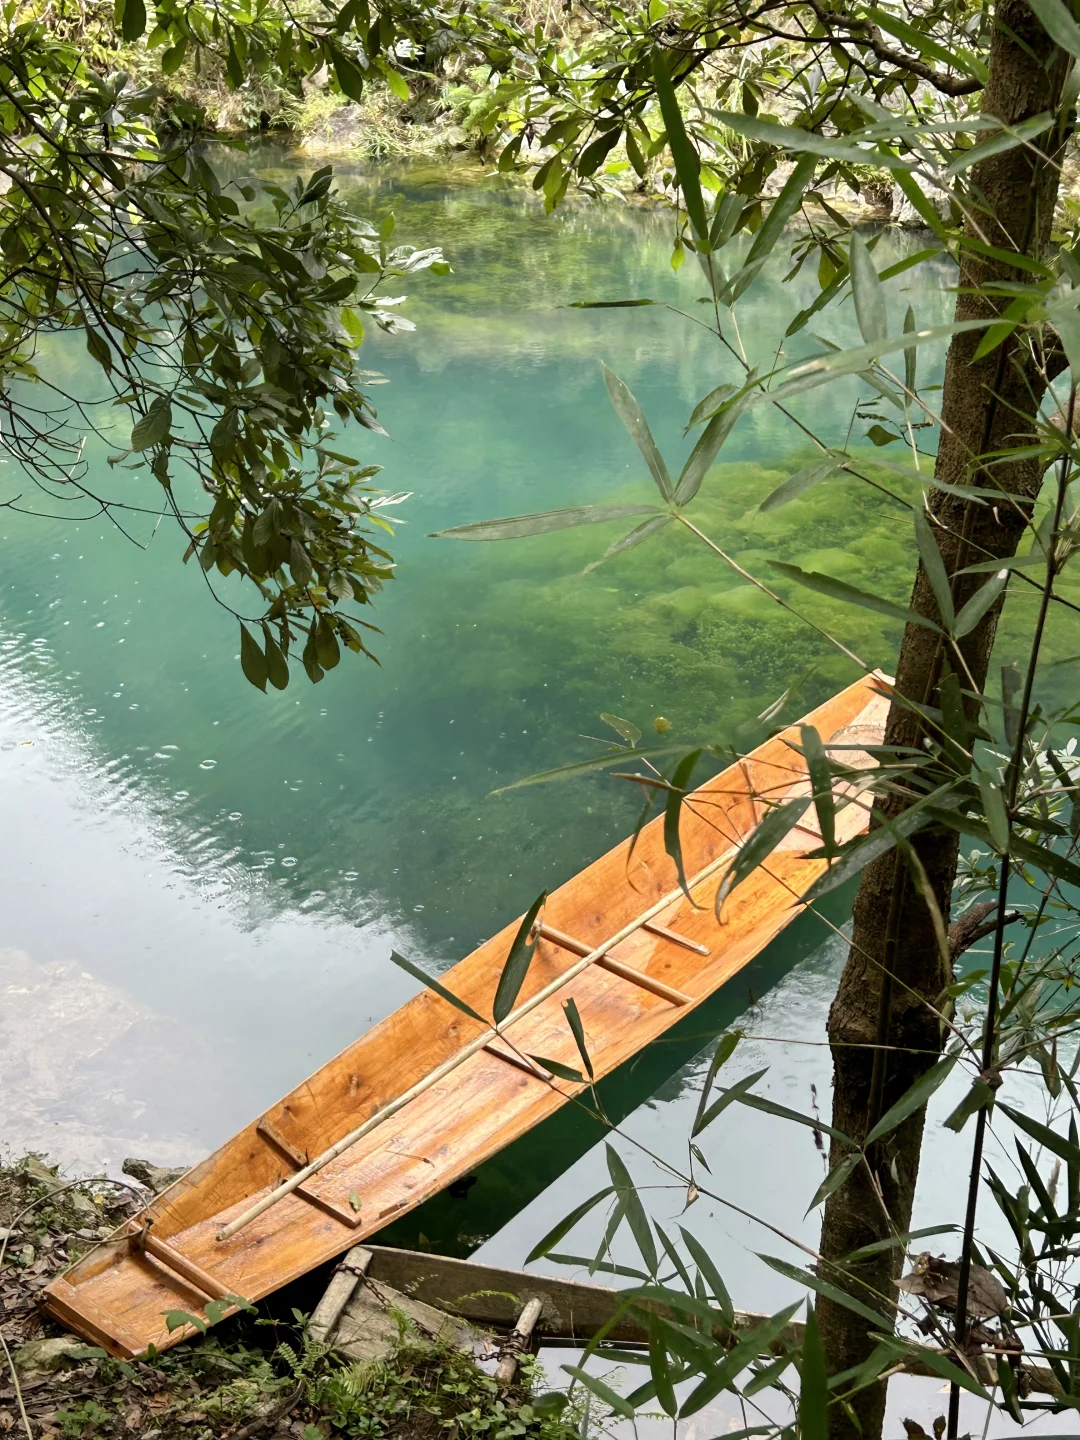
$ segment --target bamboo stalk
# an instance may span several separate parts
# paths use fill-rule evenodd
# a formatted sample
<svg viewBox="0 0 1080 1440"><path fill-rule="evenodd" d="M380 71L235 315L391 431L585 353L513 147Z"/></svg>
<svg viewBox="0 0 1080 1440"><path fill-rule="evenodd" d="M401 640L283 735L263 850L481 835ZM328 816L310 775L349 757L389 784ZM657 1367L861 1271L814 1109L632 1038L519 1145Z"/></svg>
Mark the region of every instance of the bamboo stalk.
<svg viewBox="0 0 1080 1440"><path fill-rule="evenodd" d="M677 886L645 911L514 1010L500 1025L487 1029L423 1078L266 1195L217 1232L216 1240L221 1243L229 1239L406 1106L439 1082L501 1035L511 1024L523 1018L642 926L684 895L683 887ZM738 849L737 845L728 848L690 879L688 889L702 883L733 859Z"/></svg>

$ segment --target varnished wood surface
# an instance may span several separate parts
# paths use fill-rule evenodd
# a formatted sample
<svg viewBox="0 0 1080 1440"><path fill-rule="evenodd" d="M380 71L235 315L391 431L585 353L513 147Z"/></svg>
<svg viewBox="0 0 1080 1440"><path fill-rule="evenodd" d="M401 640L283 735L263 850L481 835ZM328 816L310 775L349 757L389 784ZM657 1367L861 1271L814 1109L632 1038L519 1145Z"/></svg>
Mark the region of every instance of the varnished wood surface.
<svg viewBox="0 0 1080 1440"><path fill-rule="evenodd" d="M304 1183L304 1192L291 1193L228 1241L216 1241L217 1231L295 1171L296 1157L318 1154L419 1081L480 1033L482 1027L431 992L423 989L149 1204L139 1221L152 1220L153 1234L233 1294L256 1300L340 1253L467 1173L566 1103L581 1087L532 1075L482 1050ZM801 896L824 867L802 853L819 843L812 808L787 843L730 895L717 923L713 899L724 868L663 911L657 921L710 950L705 956L641 929L613 949L614 957L690 997L682 1007L595 965L513 1025L506 1037L517 1049L579 1069L580 1059L561 1006L571 994L580 1011L595 1072L599 1079L648 1044L746 965L799 912ZM180 1308L201 1315L206 1298L177 1272L120 1233L91 1251L45 1291L45 1305L63 1322L121 1357L167 1347L191 1331L166 1331L163 1312ZM551 894L543 921L590 946L600 945L677 886L674 866L664 851L662 816L644 828L630 858L627 839ZM761 817L764 802L807 788L792 726L698 789L684 807L681 831L686 874L693 876L747 835ZM870 681L859 681L807 716L828 743L872 743L882 732L887 704ZM518 918L440 978L480 1014L488 1014ZM541 939L519 998L524 1001L576 961L566 950ZM865 829L867 809L856 800L837 815L838 840Z"/></svg>

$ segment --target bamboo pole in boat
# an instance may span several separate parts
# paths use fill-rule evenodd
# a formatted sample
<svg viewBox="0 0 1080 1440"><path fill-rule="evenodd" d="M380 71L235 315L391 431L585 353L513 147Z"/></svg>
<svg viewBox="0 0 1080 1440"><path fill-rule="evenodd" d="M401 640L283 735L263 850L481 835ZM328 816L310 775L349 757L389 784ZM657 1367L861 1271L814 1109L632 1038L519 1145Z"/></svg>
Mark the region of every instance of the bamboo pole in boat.
<svg viewBox="0 0 1080 1440"><path fill-rule="evenodd" d="M487 1029L418 1082L252 1205L217 1232L216 1239L220 1243L231 1238L315 1174L487 1046L492 1040L500 1037L510 1025L527 1015L591 965L682 896L685 890L680 885L669 892L517 1008L500 1025ZM687 889L700 885L735 856L739 846L731 846L688 881Z"/></svg>

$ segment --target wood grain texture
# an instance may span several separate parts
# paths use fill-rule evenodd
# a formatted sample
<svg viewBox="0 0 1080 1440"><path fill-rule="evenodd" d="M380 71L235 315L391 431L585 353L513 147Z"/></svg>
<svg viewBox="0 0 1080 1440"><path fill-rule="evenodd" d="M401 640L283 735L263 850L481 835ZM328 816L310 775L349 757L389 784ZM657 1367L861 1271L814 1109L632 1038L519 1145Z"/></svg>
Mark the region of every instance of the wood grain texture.
<svg viewBox="0 0 1080 1440"><path fill-rule="evenodd" d="M573 1098L582 1087L557 1079L546 1081L483 1049L304 1183L304 1193L290 1194L228 1241L215 1239L220 1229L295 1171L295 1156L319 1154L411 1087L481 1033L482 1027L430 991L422 990L146 1206L156 1235L229 1292L255 1301L343 1251L468 1173ZM572 994L580 1013L595 1074L600 1079L647 1045L752 960L801 910L800 898L824 867L803 853L819 843L811 809L801 829L728 897L718 924L713 903L721 870L655 918L708 952L707 956L641 928L611 950L618 961L689 997L681 1008L595 964L515 1024L505 1039L524 1054L548 1057L577 1070L581 1062L561 1005ZM202 1298L174 1272L133 1249L126 1234L118 1234L97 1246L45 1290L44 1304L65 1323L121 1357L167 1347L193 1331L167 1331L162 1313L173 1309L202 1310ZM550 895L543 921L589 946L599 946L678 885L673 864L665 852L661 816L643 829L634 848L627 839ZM806 780L795 727L788 728L686 797L681 828L686 873L694 875L750 833L768 801L781 799ZM806 717L828 742L868 744L880 733L887 707L872 678L855 683ZM487 1014L520 916L441 977L444 984L481 1014ZM577 957L541 938L518 999L523 1002L571 966ZM858 833L867 824L866 804L854 799L837 817L838 839Z"/></svg>

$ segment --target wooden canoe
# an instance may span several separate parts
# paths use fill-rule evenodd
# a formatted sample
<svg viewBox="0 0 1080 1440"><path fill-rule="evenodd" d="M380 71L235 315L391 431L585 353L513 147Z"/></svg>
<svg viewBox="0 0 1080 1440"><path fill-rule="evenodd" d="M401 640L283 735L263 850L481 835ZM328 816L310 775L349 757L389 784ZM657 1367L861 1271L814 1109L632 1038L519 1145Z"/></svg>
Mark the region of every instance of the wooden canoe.
<svg viewBox="0 0 1080 1440"><path fill-rule="evenodd" d="M681 823L682 850L692 901L685 898L664 845L662 816L644 827L633 850L626 840L551 894L541 917L549 935L539 939L514 1012L497 1041L485 1046L486 1027L428 989L422 990L240 1132L49 1285L42 1303L63 1323L121 1358L163 1349L194 1332L189 1326L168 1330L164 1313L179 1310L200 1316L209 1300L236 1296L255 1301L348 1249L459 1179L572 1099L583 1086L539 1072L527 1056L547 1057L576 1070L582 1065L562 1005L572 995L582 1020L594 1073L601 1078L653 1041L751 960L801 911L800 899L825 864L804 854L819 843L811 809L769 861L734 890L716 921L714 894L739 842L755 827L768 803L809 789L795 725L766 741L688 796ZM860 746L880 743L889 702L873 675L853 684L806 716L826 741L846 747L837 757L857 765ZM446 987L480 1015L491 1016L495 989L519 923L517 919L440 977ZM837 821L838 840L855 835L867 826L867 810L850 781ZM325 1153L359 1130L362 1134L329 1161Z"/></svg>

